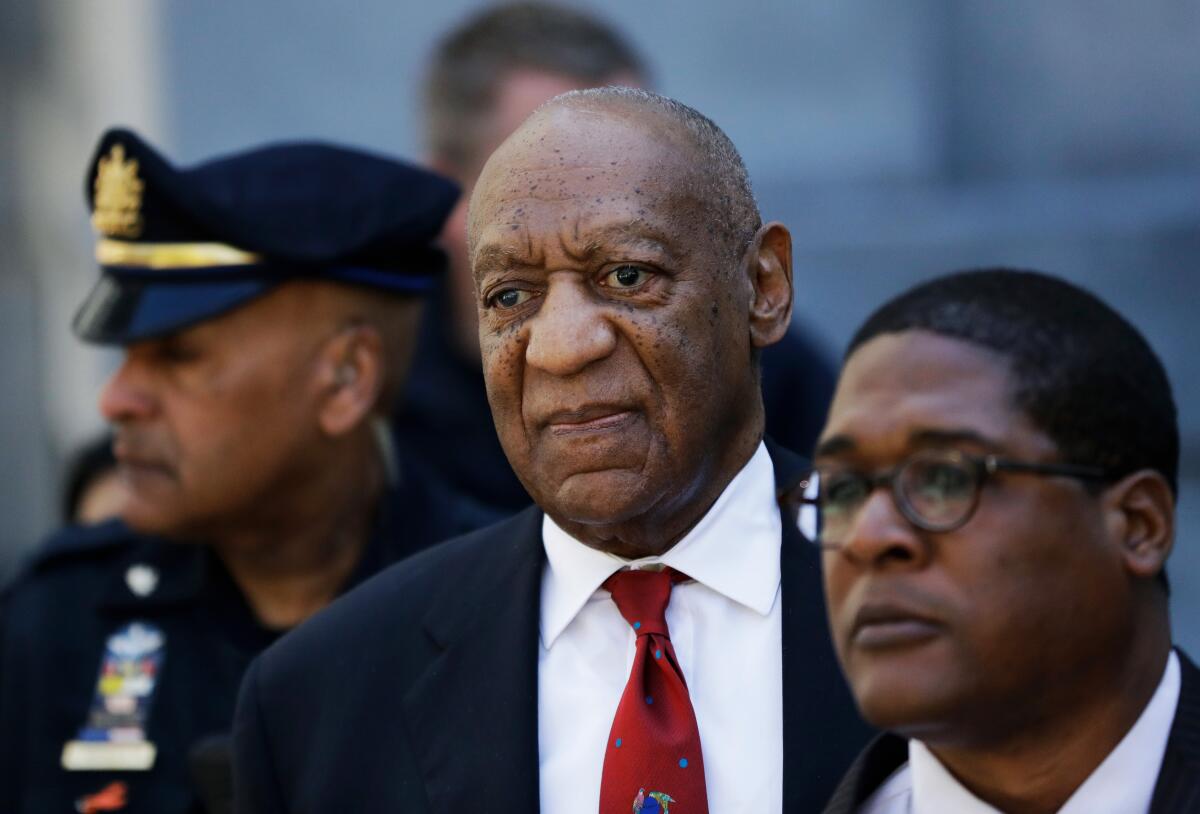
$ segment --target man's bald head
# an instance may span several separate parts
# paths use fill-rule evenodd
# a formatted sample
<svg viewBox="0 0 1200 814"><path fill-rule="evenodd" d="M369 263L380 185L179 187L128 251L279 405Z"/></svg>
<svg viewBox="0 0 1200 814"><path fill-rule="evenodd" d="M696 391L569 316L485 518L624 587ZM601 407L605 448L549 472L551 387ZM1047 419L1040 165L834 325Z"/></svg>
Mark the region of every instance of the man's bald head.
<svg viewBox="0 0 1200 814"><path fill-rule="evenodd" d="M675 191L702 204L706 210L709 230L726 250L730 259L739 258L763 223L744 162L731 140L713 121L696 110L671 98L643 90L625 87L604 87L571 91L555 97L539 107L493 156L501 159L507 147L529 146L529 134L561 123L557 116L563 112L616 117L669 144L673 152L683 158L676 166L684 172L669 180ZM468 222L470 246L474 245L477 229L473 216ZM479 178L483 182L494 165L490 160ZM549 162L553 156L543 156Z"/></svg>

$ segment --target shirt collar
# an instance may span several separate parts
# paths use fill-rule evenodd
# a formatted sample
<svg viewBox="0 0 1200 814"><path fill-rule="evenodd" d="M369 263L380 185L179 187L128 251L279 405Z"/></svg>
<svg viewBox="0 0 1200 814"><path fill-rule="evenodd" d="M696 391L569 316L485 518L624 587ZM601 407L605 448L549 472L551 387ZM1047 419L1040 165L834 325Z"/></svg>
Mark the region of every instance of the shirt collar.
<svg viewBox="0 0 1200 814"><path fill-rule="evenodd" d="M670 566L729 599L766 616L775 603L780 583L781 518L776 504L774 470L765 446L761 443L749 461L730 482L704 517L676 545L662 555L629 561L584 545L569 535L548 516L544 515L542 534L548 562L543 575L540 629L543 646L548 649L610 575L627 566L634 568L660 564Z"/></svg>
<svg viewBox="0 0 1200 814"><path fill-rule="evenodd" d="M1099 811L1148 811L1180 695L1180 669L1177 654L1172 651L1157 689L1135 724L1114 749L1067 801L1057 814L1086 814ZM912 774L912 810L916 813L951 811L961 814L1000 814L996 809L980 800L958 782L925 745L913 739L909 744L909 764Z"/></svg>

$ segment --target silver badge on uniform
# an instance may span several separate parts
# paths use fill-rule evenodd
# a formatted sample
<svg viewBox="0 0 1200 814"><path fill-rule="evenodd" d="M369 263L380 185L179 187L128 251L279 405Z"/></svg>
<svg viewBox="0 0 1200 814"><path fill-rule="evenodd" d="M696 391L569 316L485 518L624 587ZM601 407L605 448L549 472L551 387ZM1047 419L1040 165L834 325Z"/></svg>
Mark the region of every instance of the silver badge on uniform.
<svg viewBox="0 0 1200 814"><path fill-rule="evenodd" d="M148 597L156 590L159 580L159 574L157 569L144 563L139 563L129 567L125 574L125 582L130 591L138 597Z"/></svg>
<svg viewBox="0 0 1200 814"><path fill-rule="evenodd" d="M75 739L63 745L62 768L73 771L112 770L138 771L151 769L155 760L157 747L145 737L150 708L165 655L165 636L157 626L144 622L132 622L119 629L108 638L102 658L93 702L87 719Z"/></svg>

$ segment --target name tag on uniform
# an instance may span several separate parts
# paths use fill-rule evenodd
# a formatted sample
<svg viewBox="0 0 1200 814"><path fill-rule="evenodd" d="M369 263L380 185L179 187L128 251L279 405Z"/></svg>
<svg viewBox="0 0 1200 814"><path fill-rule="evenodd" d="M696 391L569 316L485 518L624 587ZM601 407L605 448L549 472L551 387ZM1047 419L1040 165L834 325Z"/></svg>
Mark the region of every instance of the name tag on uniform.
<svg viewBox="0 0 1200 814"><path fill-rule="evenodd" d="M100 771L104 770L143 771L151 769L156 759L156 746L146 738L146 724L165 653L165 636L158 627L144 622L132 622L118 630L108 638L101 662L95 695L87 720L74 739L64 745L61 760L63 768L70 771Z"/></svg>

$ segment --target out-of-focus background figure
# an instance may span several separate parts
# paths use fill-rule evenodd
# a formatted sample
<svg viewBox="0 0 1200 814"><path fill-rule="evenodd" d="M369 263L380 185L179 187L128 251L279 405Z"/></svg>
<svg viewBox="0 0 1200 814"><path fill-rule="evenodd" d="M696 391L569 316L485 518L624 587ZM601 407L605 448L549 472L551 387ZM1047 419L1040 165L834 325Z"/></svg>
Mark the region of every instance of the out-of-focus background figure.
<svg viewBox="0 0 1200 814"><path fill-rule="evenodd" d="M543 101L569 90L607 85L644 87L650 84L647 65L616 29L591 13L542 2L519 2L484 10L447 34L435 48L424 83L423 108L426 148L432 166L458 181L465 191L448 222L442 239L451 259L451 269L425 318L421 343L398 420L399 438L415 459L425 461L451 488L494 512L513 512L531 502L500 449L487 401L478 348L477 292L466 254L466 204L484 162L508 135ZM768 435L786 447L805 451L813 445L832 394L834 373L825 353L795 326L784 340L762 352L763 386Z"/></svg>
<svg viewBox="0 0 1200 814"><path fill-rule="evenodd" d="M349 588L401 558L470 527L451 495L416 473L396 451L388 424L415 348L422 296L445 270L445 254L433 244L460 192L454 182L419 167L324 143L273 144L178 169L131 130L113 129L102 137L86 179L100 276L72 322L80 340L120 347L122 362L100 392L99 410L112 427L120 520L92 524L104 511L94 482L81 524L70 525L39 546L0 594L0 778L5 810L185 813L226 810L232 798L227 744L238 685L248 662L265 647Z"/></svg>
<svg viewBox="0 0 1200 814"><path fill-rule="evenodd" d="M1081 0L1008 2L1001 13L987 2L841 4L774 2L746 8L715 0L676 5L579 0L568 5L604 19L621 33L657 90L702 109L727 131L746 159L764 215L788 223L794 236L797 320L833 355L872 308L917 280L949 268L992 265L1047 268L1096 291L1144 329L1177 384L1183 444L1172 616L1180 644L1200 651L1200 548L1188 543L1200 536L1200 377L1194 347L1200 236L1200 93L1200 8L1173 0L1132 4ZM324 137L395 154L420 155L427 146L422 87L438 42L490 4L469 0L417 5L365 0L349 15L340 6L309 0L286 4L157 4L141 0L39 4L5 1L0 34L0 364L6 386L0 389L0 559L10 564L56 523L61 463L100 428L94 397L116 358L78 346L66 327L92 279L90 231L78 204L79 172L95 134L117 121L135 126L184 163L273 138Z"/></svg>
<svg viewBox="0 0 1200 814"><path fill-rule="evenodd" d="M112 447L113 437L106 433L84 445L73 457L66 471L63 487L62 520L63 524L94 525L118 516L125 500L125 488L120 479Z"/></svg>

